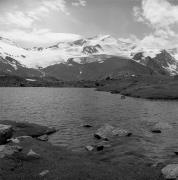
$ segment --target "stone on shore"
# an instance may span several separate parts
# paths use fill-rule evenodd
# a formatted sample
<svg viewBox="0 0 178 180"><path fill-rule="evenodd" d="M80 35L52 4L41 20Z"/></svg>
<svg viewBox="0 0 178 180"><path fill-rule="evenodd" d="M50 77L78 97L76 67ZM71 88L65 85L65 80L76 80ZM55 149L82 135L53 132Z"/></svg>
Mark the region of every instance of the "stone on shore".
<svg viewBox="0 0 178 180"><path fill-rule="evenodd" d="M162 174L164 175L165 179L171 179L171 180L175 179L176 180L178 177L178 164L170 164L168 165L161 170Z"/></svg>
<svg viewBox="0 0 178 180"><path fill-rule="evenodd" d="M92 146L87 146L84 148L88 151L93 151L94 149L94 147Z"/></svg>
<svg viewBox="0 0 178 180"><path fill-rule="evenodd" d="M22 151L22 147L21 146L17 146L16 144L16 146L4 145L0 145L0 159L1 159L7 156L11 156L14 155L14 154L19 152Z"/></svg>
<svg viewBox="0 0 178 180"><path fill-rule="evenodd" d="M27 157L31 159L39 159L40 157L40 155L35 152L31 149L27 154Z"/></svg>
<svg viewBox="0 0 178 180"><path fill-rule="evenodd" d="M96 137L98 139L109 140L109 138L116 136L124 137L125 136L129 136L133 134L131 133L126 130L118 128L116 128L108 124L105 124L103 127L99 128L95 134L94 133L94 137Z"/></svg>
<svg viewBox="0 0 178 180"><path fill-rule="evenodd" d="M21 141L17 138L12 138L7 141L11 142L15 144L19 144L20 142Z"/></svg>
<svg viewBox="0 0 178 180"><path fill-rule="evenodd" d="M49 173L49 170L46 170L42 171L39 175L43 177Z"/></svg>
<svg viewBox="0 0 178 180"><path fill-rule="evenodd" d="M13 129L11 125L8 125L0 124L0 145L3 144L4 144L8 141L7 140L11 138L13 134Z"/></svg>

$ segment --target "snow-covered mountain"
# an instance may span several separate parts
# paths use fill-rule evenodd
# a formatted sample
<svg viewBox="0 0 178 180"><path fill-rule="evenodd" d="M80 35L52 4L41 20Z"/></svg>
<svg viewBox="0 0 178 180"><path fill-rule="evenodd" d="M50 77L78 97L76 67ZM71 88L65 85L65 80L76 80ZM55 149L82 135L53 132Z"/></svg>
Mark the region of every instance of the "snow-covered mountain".
<svg viewBox="0 0 178 180"><path fill-rule="evenodd" d="M111 59L111 57L121 57L127 59L133 60L138 63L142 65L150 68L154 71L162 74L166 74L173 75L178 74L178 50L177 48L165 50L143 47L140 43L136 44L122 41L113 37L109 35L100 35L95 37L79 39L74 41L63 41L45 48L43 47L36 47L29 49L21 47L17 44L7 39L0 37L0 68L1 72L4 71L2 67L6 67L6 72L12 72L17 71L20 69L26 72L28 76L34 74L40 74L41 77L45 75L44 69L50 69L47 67L53 67L62 63L68 66L74 66L69 60L70 58L74 62L80 64L92 63L96 62L102 64L106 60ZM33 69L33 73L31 74L29 72Z"/></svg>
<svg viewBox="0 0 178 180"><path fill-rule="evenodd" d="M47 48L39 47L29 49L25 49L19 46L13 42L9 40L2 38L0 38L0 55L4 58L8 56L16 60L27 67L35 68L38 67L46 67L50 65L66 62L70 58L75 58L76 61L79 62L81 57L88 57L91 55L97 55L101 54L112 55L117 55L122 56L129 57L132 51L135 47L135 45L133 44L120 41L108 35L104 36L97 36L90 38L84 39L80 39L75 41L67 42L60 42Z"/></svg>

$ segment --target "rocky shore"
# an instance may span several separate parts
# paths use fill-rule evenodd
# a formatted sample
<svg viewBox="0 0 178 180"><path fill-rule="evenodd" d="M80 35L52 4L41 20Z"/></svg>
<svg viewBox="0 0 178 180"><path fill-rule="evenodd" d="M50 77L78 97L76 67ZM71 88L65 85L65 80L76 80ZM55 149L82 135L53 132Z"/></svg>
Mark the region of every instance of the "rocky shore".
<svg viewBox="0 0 178 180"><path fill-rule="evenodd" d="M160 180L164 179L161 173L162 166L153 167L151 164L144 160L139 159L135 157L130 156L120 157L119 162L115 163L107 162L99 160L98 156L100 155L101 151L95 153L88 151L85 153L77 153L71 152L61 147L55 146L48 142L48 135L57 131L53 128L49 128L33 124L12 122L13 121L0 121L0 140L2 139L0 147L0 180L39 180L43 179L50 180ZM118 130L113 132L119 133L119 136L124 134L127 132L116 129ZM100 129L98 132L101 136L104 131ZM107 131L110 128L106 127Z"/></svg>

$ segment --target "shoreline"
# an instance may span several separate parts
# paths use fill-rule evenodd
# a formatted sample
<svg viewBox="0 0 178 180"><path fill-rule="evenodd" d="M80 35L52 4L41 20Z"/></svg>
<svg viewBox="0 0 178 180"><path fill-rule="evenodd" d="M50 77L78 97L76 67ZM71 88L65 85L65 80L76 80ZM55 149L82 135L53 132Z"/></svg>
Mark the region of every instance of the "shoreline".
<svg viewBox="0 0 178 180"><path fill-rule="evenodd" d="M97 91L102 91L109 92L113 94L119 94L130 97L146 99L157 100L178 100L178 78L176 77L154 76L138 76L140 75L132 77L130 76L123 76L119 77L116 79L108 78L101 80L96 80L94 81L90 80L68 81L63 81L41 80L34 82L28 82L21 78L13 76L0 78L0 87L32 87L55 88L93 88Z"/></svg>
<svg viewBox="0 0 178 180"><path fill-rule="evenodd" d="M123 180L162 180L161 169L163 165L157 167L153 167L150 163L145 160L136 157L130 156L126 156L120 157L119 162L114 163L103 161L98 158L102 152L92 153L94 152L78 153L69 151L62 147L52 145L50 142L39 140L36 138L47 133L47 132L55 133L54 128L52 132L50 128L38 125L26 123L21 123L9 121L0 121L0 124L4 124L12 126L14 130L13 134L13 138L16 138L20 140L19 143L9 142L5 145L10 146L18 146L22 147L22 151L16 153L10 156L0 159L0 179L5 180L35 180L40 179L54 180L58 179L65 180ZM39 154L40 158L36 159L29 160L26 155L31 148L35 153ZM39 174L44 171L49 172L46 175L42 176Z"/></svg>

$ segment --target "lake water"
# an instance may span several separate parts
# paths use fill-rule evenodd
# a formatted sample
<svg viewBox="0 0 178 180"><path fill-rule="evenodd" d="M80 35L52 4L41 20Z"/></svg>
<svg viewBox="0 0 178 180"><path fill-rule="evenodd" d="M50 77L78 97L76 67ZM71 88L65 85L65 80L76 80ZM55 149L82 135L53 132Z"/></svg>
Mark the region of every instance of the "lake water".
<svg viewBox="0 0 178 180"><path fill-rule="evenodd" d="M84 147L99 142L93 137L93 133L100 127L106 123L114 126L118 126L129 130L133 133L133 137L115 138L111 141L111 147L105 150L103 157L113 161L117 161L117 157L129 155L133 154L138 157L142 158L146 157L158 162L164 161L171 158L174 162L178 160L173 152L178 149L178 101L154 101L127 97L125 100L121 99L119 94L112 94L105 92L98 92L93 89L71 88L0 88L0 120L25 121L55 127L60 130L49 138L51 142L57 145L64 146L74 151L85 151ZM160 134L152 134L150 131L156 122L167 122L173 126L173 128L165 130ZM81 124L90 124L94 127L90 129L83 128Z"/></svg>

